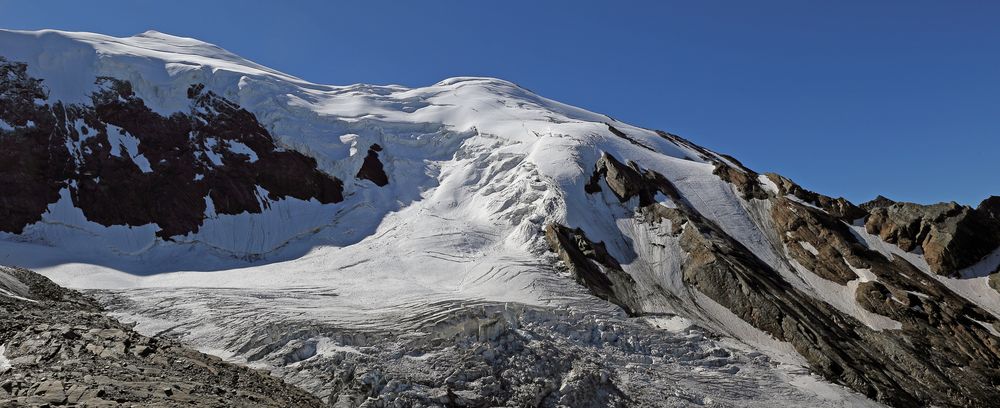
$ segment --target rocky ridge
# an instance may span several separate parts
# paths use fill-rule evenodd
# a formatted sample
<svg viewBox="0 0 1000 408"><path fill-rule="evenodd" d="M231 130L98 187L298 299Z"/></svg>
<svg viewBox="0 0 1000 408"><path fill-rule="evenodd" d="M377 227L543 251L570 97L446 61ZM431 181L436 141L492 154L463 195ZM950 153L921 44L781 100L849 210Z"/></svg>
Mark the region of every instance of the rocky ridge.
<svg viewBox="0 0 1000 408"><path fill-rule="evenodd" d="M905 251L919 250L935 273L948 276L975 264L1000 246L1000 218L990 210L991 203L995 203L999 197L992 197L983 201L978 208L960 205L954 202L925 205L910 203L899 203L883 198L862 205L869 211L864 226L869 233L877 235L887 242L895 244Z"/></svg>
<svg viewBox="0 0 1000 408"><path fill-rule="evenodd" d="M880 201L857 207L843 199L833 199L805 190L784 177L772 174L765 176L776 187L768 192L759 175L733 161L716 161L716 174L732 183L745 199L762 203L770 210L766 220L780 238L791 269L800 268L798 274L812 274L848 292L852 303L856 301L863 311L844 309L843 303L818 301L689 205L664 176L604 154L585 189L589 194L599 194L605 185L624 206L633 205L637 222L653 228L664 221L687 255L682 267L684 283L713 299L750 324L791 345L826 377L893 406L909 406L929 403L946 406L989 406L998 386L992 379L1000 376L1000 320L923 273L905 259L871 250L849 227L858 219L865 219L868 230L878 234L905 251L914 250L914 242L921 242L928 251L948 257L927 256L928 264L941 266L940 259L948 259L948 271L974 264L999 246L993 242L997 229L993 221L979 211L954 204L923 206ZM618 266L619 262L602 250L604 242L592 242L579 230L570 239L550 237L549 242L570 270L596 295L621 305L632 315L656 314L661 299L677 296L669 291L646 288ZM549 229L567 235L568 228L553 224ZM920 228L903 229L888 227L903 224ZM593 277L600 270L607 278ZM897 235L915 239L894 239Z"/></svg>

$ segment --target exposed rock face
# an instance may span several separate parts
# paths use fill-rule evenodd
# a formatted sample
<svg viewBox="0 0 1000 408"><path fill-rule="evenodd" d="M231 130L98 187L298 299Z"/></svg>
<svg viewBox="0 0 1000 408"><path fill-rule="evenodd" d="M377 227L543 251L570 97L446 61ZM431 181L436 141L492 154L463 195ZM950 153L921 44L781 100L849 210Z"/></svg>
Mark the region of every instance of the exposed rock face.
<svg viewBox="0 0 1000 408"><path fill-rule="evenodd" d="M97 78L99 90L91 95L92 105L65 105L59 101L49 105L40 81L27 76L25 65L0 59L0 73L6 79L0 83L0 120L12 126L9 130L0 129L0 185L5 193L0 208L0 231L20 233L26 225L39 221L47 206L59 200L61 191L67 188L74 205L82 210L88 219L106 226L158 224L161 239L197 231L204 220L209 199L218 214L260 213L266 204L265 198L276 200L291 197L303 200L315 199L324 204L342 201L342 182L317 170L316 160L281 148L249 112L196 84L188 90L191 112L163 116L151 110L133 92L130 83L111 78Z"/></svg>
<svg viewBox="0 0 1000 408"><path fill-rule="evenodd" d="M150 406L170 406L191 405L219 407L241 406L302 407L321 406L320 401L305 392L258 371L224 362L219 358L200 353L168 340L145 337L134 332L130 327L104 315L94 300L77 292L59 287L44 277L23 269L0 268L0 288L16 296L0 295L0 342L3 346L3 357L10 366L0 365L0 400L16 406L116 406L123 405Z"/></svg>
<svg viewBox="0 0 1000 408"><path fill-rule="evenodd" d="M389 182L388 177L383 168L383 165L379 158L379 153L384 149L378 144L373 144L369 149L367 155L364 160L362 166L357 173L356 177L360 179L366 179L381 187L387 185Z"/></svg>
<svg viewBox="0 0 1000 408"><path fill-rule="evenodd" d="M72 166L69 153L59 137L44 131L40 127L54 129L55 123L51 108L39 106L38 102L48 98L39 80L28 77L26 64L9 63L0 56L0 117L12 130L0 129L0 185L0 231L20 233L25 225L38 221L49 203L55 202L59 197L59 190L66 185L66 177Z"/></svg>
<svg viewBox="0 0 1000 408"><path fill-rule="evenodd" d="M553 249L559 254L560 258L573 273L577 281L585 286L597 296L621 307L630 315L638 314L639 308L636 295L634 291L635 282L629 275L624 272L616 260L608 254L603 243L590 241L580 229L570 229L557 224L551 224L546 227L546 238Z"/></svg>
<svg viewBox="0 0 1000 408"><path fill-rule="evenodd" d="M989 202L983 211L954 203L943 203L931 205L922 205L910 203L890 203L885 202L881 205L869 204L870 214L865 224L868 232L879 236L887 242L895 244L905 251L921 250L933 272L943 275L952 275L962 269L975 264L1000 246L1000 221L993 217L988 208Z"/></svg>
<svg viewBox="0 0 1000 408"><path fill-rule="evenodd" d="M627 167L606 154L598 163L586 191L598 193L602 179L623 202L634 196L647 197L655 191L669 196L677 206L671 217L686 225L680 234L680 245L688 256L682 267L684 283L700 291L758 329L792 345L816 370L831 380L846 385L877 400L897 406L932 404L946 406L989 406L997 388L992 379L1000 375L1000 340L989 331L1000 326L997 319L900 258L889 259L858 242L845 221L865 212L844 200L836 200L803 190L786 179L770 176L780 190L778 197L771 197L771 219L788 252L788 257L824 279L842 286L856 285L856 302L868 312L893 319L897 329L873 328L849 314L799 289L685 201L665 177L631 164ZM635 302L641 304L651 294L642 293ZM640 198L640 207L651 204L647 198ZM631 312L642 314L642 309L632 308Z"/></svg>
<svg viewBox="0 0 1000 408"><path fill-rule="evenodd" d="M979 203L981 204L977 207L977 211L984 215L996 220L1000 221L1000 196L992 196Z"/></svg>
<svg viewBox="0 0 1000 408"><path fill-rule="evenodd" d="M786 250L791 258L822 278L844 285L858 277L851 267L864 269L871 267L866 260L856 255L858 243L844 238L851 237L847 227L839 220L804 206L784 197L777 197L773 206L771 214Z"/></svg>
<svg viewBox="0 0 1000 408"><path fill-rule="evenodd" d="M790 180L777 174L769 173L765 176L779 187L779 195L784 196L790 195L806 203L810 203L843 220L849 222L866 216L866 209L856 206L845 199L841 197L835 199L802 188Z"/></svg>
<svg viewBox="0 0 1000 408"><path fill-rule="evenodd" d="M652 148L640 142L634 138L627 135L627 134L611 125L610 123L605 123L607 126L609 131L616 136L626 140L635 145L643 148L649 150L653 150Z"/></svg>
<svg viewBox="0 0 1000 408"><path fill-rule="evenodd" d="M872 211L874 209L882 207L886 207L896 203L895 201L881 195L879 195L874 199L869 201L861 204L859 207L863 209L866 212Z"/></svg>
<svg viewBox="0 0 1000 408"><path fill-rule="evenodd" d="M848 284L845 279L856 282L855 299L865 310L898 321L900 328L870 332L862 337L863 341L872 343L863 347L893 355L890 362L885 360L883 368L895 381L911 391L918 401L934 400L937 404L960 406L964 405L989 406L988 396L996 392L996 385L991 382L1000 369L1000 340L990 332L1000 327L1000 322L991 314L959 296L906 261L897 257L888 258L862 245L847 228L846 223L828 212L793 202L780 200L773 205L773 215L779 233L793 239L819 243L819 254L813 257L819 262L810 263L795 252L792 241L788 243L789 254L816 274L843 285ZM831 266L835 266L844 273L834 276L822 275ZM822 240L809 240L815 230L821 231ZM963 396L948 395L956 387L962 388ZM851 270L862 270L852 277L841 266Z"/></svg>
<svg viewBox="0 0 1000 408"><path fill-rule="evenodd" d="M603 179L607 184L615 195L623 202L628 200L635 196L640 196L640 200L645 204L652 202L652 195L645 188L645 184L642 179L642 175L634 168L624 165L612 156L605 153L597 163L593 174L588 184L585 188L590 193L600 191L599 180Z"/></svg>

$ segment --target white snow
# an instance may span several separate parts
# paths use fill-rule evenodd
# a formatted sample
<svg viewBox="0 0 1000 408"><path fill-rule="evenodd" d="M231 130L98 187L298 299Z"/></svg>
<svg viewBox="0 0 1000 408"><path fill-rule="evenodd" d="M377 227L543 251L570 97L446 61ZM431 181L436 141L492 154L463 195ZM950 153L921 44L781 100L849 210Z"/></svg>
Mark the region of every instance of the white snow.
<svg viewBox="0 0 1000 408"><path fill-rule="evenodd" d="M868 311L859 304L856 299L856 292L860 283L875 280L874 275L868 270L851 268L858 274L858 279L848 281L845 286L820 277L797 262L790 260L802 281L790 280L797 288L815 297L824 301L844 313L854 317L875 331L888 330L897 330L902 328L902 323L891 318Z"/></svg>
<svg viewBox="0 0 1000 408"><path fill-rule="evenodd" d="M0 288L0 295L8 297L19 300L30 302L37 303L35 300L20 296L6 289L2 288Z"/></svg>
<svg viewBox="0 0 1000 408"><path fill-rule="evenodd" d="M762 174L758 176L758 181L760 185L764 187L765 190L776 196L781 193L778 187L768 176Z"/></svg>
<svg viewBox="0 0 1000 408"><path fill-rule="evenodd" d="M674 315L675 316L659 317L644 317L643 319L650 325L656 328L679 333L684 332L696 324L696 322L690 319Z"/></svg>
<svg viewBox="0 0 1000 408"><path fill-rule="evenodd" d="M206 149L202 151L203 157L209 160L212 165L217 167L223 165L223 157L218 153L216 151L218 145L218 141L215 137L210 137L205 140Z"/></svg>
<svg viewBox="0 0 1000 408"><path fill-rule="evenodd" d="M1000 337L1000 333L992 324L977 320L973 318L966 316L971 320L972 320L990 332L993 336Z"/></svg>
<svg viewBox="0 0 1000 408"><path fill-rule="evenodd" d="M676 203L670 198L660 192L657 192L654 197L654 199L658 204L663 206L667 208L678 208Z"/></svg>
<svg viewBox="0 0 1000 408"><path fill-rule="evenodd" d="M7 255L6 263L24 265L50 262L51 259L62 259L74 252L112 257L136 255L146 251L155 244L155 233L158 228L154 225L136 226L137 227L117 226L106 227L88 220L80 209L73 206L68 188L63 189L57 202L49 205L40 222L28 226L20 237L0 232L0 238L7 237L6 243L0 246ZM19 248L27 245L33 247L24 252Z"/></svg>
<svg viewBox="0 0 1000 408"><path fill-rule="evenodd" d="M701 306L714 316L714 322L726 328L726 333L731 336L727 339L723 339L723 342L728 342L736 347L740 345L749 346L756 350L764 351L771 357L781 363L801 367L808 366L807 361L795 349L791 343L778 340L769 334L745 322L726 308L700 292L695 293Z"/></svg>
<svg viewBox="0 0 1000 408"><path fill-rule="evenodd" d="M121 157L123 150L126 156L130 158L140 169L143 173L152 173L151 165L147 158L139 152L139 147L140 141L134 136L129 134L124 130L113 125L108 125L107 134L110 145L112 155L116 157Z"/></svg>
<svg viewBox="0 0 1000 408"><path fill-rule="evenodd" d="M825 212L825 210L824 210L813 203L807 202L791 194L788 194L784 197L790 200L806 206L815 209Z"/></svg>
<svg viewBox="0 0 1000 408"><path fill-rule="evenodd" d="M966 279L973 278L978 278L986 276L996 271L1000 268L1000 248L997 248L981 260L975 264L958 272L959 276Z"/></svg>
<svg viewBox="0 0 1000 408"><path fill-rule="evenodd" d="M2 344L4 345L0 345L0 373L5 373L12 368L10 361L6 358L5 354L6 350L6 344Z"/></svg>
<svg viewBox="0 0 1000 408"><path fill-rule="evenodd" d="M258 156L250 147L243 143L236 141L227 141L228 147L230 151L236 154L245 155L249 157L249 162L253 163L258 160Z"/></svg>
<svg viewBox="0 0 1000 408"><path fill-rule="evenodd" d="M816 396L825 401L833 402L843 407L872 406L872 401L859 394L855 394L847 391L845 387L825 381L821 376L800 371L792 371L788 376L790 384L804 391L815 393Z"/></svg>
<svg viewBox="0 0 1000 408"><path fill-rule="evenodd" d="M200 231L165 242L154 237L156 226L105 228L88 223L66 198L56 205L62 218L50 214L23 236L3 243L11 261L36 268L63 283L86 288L186 286L272 287L336 281L339 288L356 287L359 299L389 308L402 299L477 298L533 304L564 303L587 294L575 285L568 296L565 279L540 266L538 258L548 252L540 230L549 221L582 227L595 239L606 241L611 251L634 273L649 276L645 284L666 284L681 293L679 245L663 231L638 231L639 225L625 216L608 218L617 221L595 224L580 216L610 211L606 204L597 204L582 188L602 152L610 152L670 177L685 198L756 252L772 259L777 258L746 213L732 186L712 174L713 165L688 147L677 145L651 131L615 121L613 126L656 151L650 151L608 132L607 117L540 97L510 82L491 78L455 77L424 88L367 85L335 86L313 84L258 66L208 44L153 33L122 39L81 33L0 31L0 47L13 59L28 61L32 74L45 78L54 98L70 98L87 90L78 86L86 76L109 75L133 81L134 91L159 112L184 109L188 84L197 82L251 110L286 148L296 149L318 160L321 169L345 181L345 202L330 206L290 199L272 203L260 196L267 209L261 214L219 215L209 209ZM380 155L393 183L383 188L352 181L364 157L357 151L375 142L385 149ZM665 251L645 254L656 263L631 264L634 259L622 230L637 230L631 238L662 245ZM225 165L219 147L254 158L250 149L237 143L223 146L209 135L203 159L217 166ZM33 42L59 58L42 61ZM139 146L123 136L119 143L132 154ZM677 206L668 197L659 196L661 206ZM62 69L68 62L76 66L71 74ZM661 305L665 312L685 305ZM132 256L107 257L108 252Z"/></svg>
<svg viewBox="0 0 1000 408"><path fill-rule="evenodd" d="M810 253L815 256L819 256L819 252L818 249L809 242L805 241L799 241L798 244L804 249Z"/></svg>
<svg viewBox="0 0 1000 408"><path fill-rule="evenodd" d="M845 258L843 258L845 263L851 270L857 274L860 282L864 282L877 281L877 276L868 268L857 268L850 264L850 262Z"/></svg>

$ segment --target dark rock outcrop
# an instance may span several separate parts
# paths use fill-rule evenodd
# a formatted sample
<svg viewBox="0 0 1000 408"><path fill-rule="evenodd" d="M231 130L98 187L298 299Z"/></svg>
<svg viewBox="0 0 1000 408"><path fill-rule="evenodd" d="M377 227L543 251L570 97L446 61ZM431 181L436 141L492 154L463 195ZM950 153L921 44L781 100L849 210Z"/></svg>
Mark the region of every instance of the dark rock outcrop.
<svg viewBox="0 0 1000 408"><path fill-rule="evenodd" d="M647 150L654 151L651 147L645 144L640 142L634 138L627 135L627 134L616 128L609 123L605 123L609 131L616 136L626 140L632 144L643 148Z"/></svg>
<svg viewBox="0 0 1000 408"><path fill-rule="evenodd" d="M953 292L938 281L929 277L914 266L899 257L888 258L858 242L842 220L826 212L791 201L774 203L773 214L779 234L803 238L800 231L818 229L824 232L818 262L810 270L818 275L829 265L842 265L865 270L874 278L852 277L860 281L855 293L858 304L869 312L888 317L900 323L899 329L878 331L869 335L873 345L865 346L894 354L893 361L903 371L912 371L906 378L898 381L909 389L918 388L926 391L924 395L910 391L924 400L930 398L937 399L936 404L955 405L988 406L988 395L997 391L991 381L1000 371L1000 339L990 334L990 329L1000 328L1000 322L992 315ZM953 387L960 387L963 397L949 395ZM923 350L935 350L929 354Z"/></svg>
<svg viewBox="0 0 1000 408"><path fill-rule="evenodd" d="M282 149L250 112L196 84L189 89L190 111L164 116L151 110L132 90L131 83L111 78L97 78L98 90L91 95L91 105L48 103L41 81L27 75L25 65L0 59L0 108L0 119L13 129L0 129L0 187L4 193L0 203L0 231L20 233L26 225L39 221L47 206L59 200L61 190L68 189L72 202L92 221L106 226L117 225L138 226L153 223L161 227L157 235L164 239L197 231L205 217L208 197L218 214L261 213L269 201L291 197L328 203L342 202L342 182L319 171L315 160L297 152Z"/></svg>
<svg viewBox="0 0 1000 408"><path fill-rule="evenodd" d="M603 243L590 241L581 229L571 229L558 224L549 224L545 230L545 236L550 246L559 256L578 282L586 287L595 295L620 307L630 315L637 315L639 311L634 281L631 276L624 272L619 264L607 251Z"/></svg>
<svg viewBox="0 0 1000 408"><path fill-rule="evenodd" d="M311 407L323 406L318 399L265 373L225 362L218 358L195 351L168 340L143 336L104 314L94 300L78 292L62 288L34 272L15 268L0 268L0 287L18 297L0 295L0 342L4 347L3 356L10 362L10 367L0 368L0 400L4 406L171 406L193 405L212 407L249 406L282 407L292 406Z"/></svg>
<svg viewBox="0 0 1000 408"><path fill-rule="evenodd" d="M985 216L995 220L1000 221L1000 196L991 196L981 202L977 208L978 212Z"/></svg>
<svg viewBox="0 0 1000 408"><path fill-rule="evenodd" d="M27 66L22 63L12 63L0 56L0 120L13 130L0 129L0 199L0 231L20 233L26 225L39 221L48 204L58 200L60 189L66 186L66 179L71 170L70 156L61 138L45 130L55 128L57 124L53 111L63 112L62 106L52 107L39 103L48 97L40 81L27 75Z"/></svg>
<svg viewBox="0 0 1000 408"><path fill-rule="evenodd" d="M383 165L379 158L379 153L383 150L381 146L377 144L373 144L368 150L367 156L365 158L362 165L357 174L356 177L360 179L366 179L381 187L387 185L389 182L388 177L384 170Z"/></svg>

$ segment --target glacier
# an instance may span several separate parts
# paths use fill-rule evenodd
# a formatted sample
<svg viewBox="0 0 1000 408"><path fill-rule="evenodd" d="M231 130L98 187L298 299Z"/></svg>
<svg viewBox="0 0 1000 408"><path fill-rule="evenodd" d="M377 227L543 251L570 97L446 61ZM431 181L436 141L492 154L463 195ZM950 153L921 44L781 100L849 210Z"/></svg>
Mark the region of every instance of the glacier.
<svg viewBox="0 0 1000 408"><path fill-rule="evenodd" d="M215 214L210 198L200 230L168 239L156 237L156 226L105 226L88 221L66 193L21 234L0 233L0 262L34 269L60 284L94 294L117 319L134 322L143 334L174 337L205 352L268 371L335 404L361 404L358 394L406 404L418 401L488 402L491 395L525 403L579 406L624 403L639 406L881 406L865 396L815 374L794 346L754 327L710 297L684 284L682 266L688 257L669 220L652 229L638 217L639 198L622 203L603 179L596 195L585 188L597 165L607 153L666 177L686 203L799 289L878 330L898 329L899 321L863 310L853 298L857 283L873 280L858 268L858 281L845 289L789 261L769 214L771 201L746 198L735 185L716 174L717 162L742 169L734 159L650 130L545 98L506 80L474 77L450 78L426 87L315 84L256 64L209 43L150 31L126 39L88 33L0 30L0 56L27 63L30 75L43 79L52 100L83 102L97 76L126 80L153 111L165 115L187 109L185 90L196 83L252 112L280 146L314 158L320 171L344 181L344 201L330 204L291 198L272 200L265 189L258 194L264 209L260 214ZM590 241L601 242L641 290L660 291L664 297L644 299L645 315L631 316L579 286L546 241L545 228L553 223L580 229ZM981 276L975 280L939 278L953 290L982 298L976 303L1000 317L1000 297ZM388 182L384 187L356 177L368 149L377 144ZM860 229L857 233L874 247L920 263L919 254L905 253ZM140 163L139 142L121 132L119 151ZM488 378L499 374L537 377L508 380L517 387L503 392ZM776 195L779 187L764 174L752 181ZM256 153L246 145L230 144L226 148L256 160ZM677 201L661 193L655 198L665 209L678 209ZM546 365L532 373L534 358ZM351 381L368 384L361 392ZM818 253L807 241L801 248Z"/></svg>

